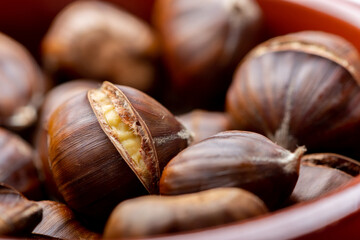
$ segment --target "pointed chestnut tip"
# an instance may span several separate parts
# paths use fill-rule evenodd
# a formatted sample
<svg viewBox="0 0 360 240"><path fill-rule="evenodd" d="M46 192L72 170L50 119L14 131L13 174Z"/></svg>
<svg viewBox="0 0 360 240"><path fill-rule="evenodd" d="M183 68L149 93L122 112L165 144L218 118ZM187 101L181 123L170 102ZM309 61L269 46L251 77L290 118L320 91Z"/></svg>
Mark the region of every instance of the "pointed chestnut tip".
<svg viewBox="0 0 360 240"><path fill-rule="evenodd" d="M296 171L299 172L299 171L301 160L303 156L307 150L305 146L301 146L297 148L294 152L295 153L293 153L296 164Z"/></svg>

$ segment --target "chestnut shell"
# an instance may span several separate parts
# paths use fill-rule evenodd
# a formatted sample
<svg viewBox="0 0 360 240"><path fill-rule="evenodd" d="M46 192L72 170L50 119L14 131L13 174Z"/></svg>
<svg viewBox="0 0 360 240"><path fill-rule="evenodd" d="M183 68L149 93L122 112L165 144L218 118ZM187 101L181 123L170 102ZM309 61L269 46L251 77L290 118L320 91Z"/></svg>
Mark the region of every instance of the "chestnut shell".
<svg viewBox="0 0 360 240"><path fill-rule="evenodd" d="M42 196L42 188L41 184L36 167L35 168L34 152L33 148L24 140L17 135L0 127L0 182L11 186L23 194L27 197L31 199L40 199Z"/></svg>
<svg viewBox="0 0 360 240"><path fill-rule="evenodd" d="M37 118L37 110L41 103L42 97L45 91L46 83L36 62L25 48L19 43L4 34L0 33L0 86L0 125L17 130L20 130L33 124Z"/></svg>
<svg viewBox="0 0 360 240"><path fill-rule="evenodd" d="M267 41L254 49L239 66L227 94L226 105L227 110L237 124L237 129L253 131L263 134L284 147L293 150L299 145L305 145L309 151L336 152L341 153L356 147L360 134L360 107L358 103L360 96L360 58L355 48L345 40L337 36L327 33L312 31L306 31L278 37Z"/></svg>
<svg viewBox="0 0 360 240"><path fill-rule="evenodd" d="M78 80L73 80L69 82L59 85L48 92L45 96L45 98L40 110L39 120L36 131L35 140L36 155L35 159L39 174L40 179L43 181L46 188L47 193L49 197L54 198L58 200L63 200L61 195L58 191L51 172L49 164L47 130L48 132L48 122L51 115L62 103L81 92L85 92L92 88L98 87L99 83L91 80L80 79Z"/></svg>
<svg viewBox="0 0 360 240"><path fill-rule="evenodd" d="M300 160L305 150L302 146L293 153L272 142L267 138L259 134L242 131L225 131L204 140L187 148L174 157L164 169L160 182L160 193L166 195L175 195L194 192L219 187L238 187L249 191L260 197L270 209L273 209L289 197L296 183L298 177Z"/></svg>
<svg viewBox="0 0 360 240"><path fill-rule="evenodd" d="M137 176L124 160L109 138L104 132L90 105L86 93L81 93L62 104L50 117L48 133L49 141L49 159L51 171L59 191L69 206L76 211L84 215L104 220L119 201L148 193ZM138 116L146 125L150 133L148 141L153 141L158 161L157 163L160 171L173 156L187 146L189 140L185 137L177 134L185 130L170 112L149 96L133 88L122 86L117 86L127 98L128 103L136 110ZM154 193L158 192L157 184L160 176L154 176Z"/></svg>
<svg viewBox="0 0 360 240"><path fill-rule="evenodd" d="M180 95L181 102L198 107L213 107L217 102L221 102L230 83L233 71L240 60L260 39L262 22L260 9L255 1L241 0L198 0L194 1L182 0L158 0L155 5L153 17L155 26L159 34L159 38L163 48L164 61L170 73L173 92Z"/></svg>
<svg viewBox="0 0 360 240"><path fill-rule="evenodd" d="M117 8L110 3L101 1L74 1L61 11L54 20L43 40L42 45L42 53L45 71L51 76L60 81L69 80L75 78L90 78L103 80L108 80L118 84L128 85L144 91L150 89L154 84L156 72L156 63L159 52L157 39L153 31L146 23L132 15L121 9Z"/></svg>

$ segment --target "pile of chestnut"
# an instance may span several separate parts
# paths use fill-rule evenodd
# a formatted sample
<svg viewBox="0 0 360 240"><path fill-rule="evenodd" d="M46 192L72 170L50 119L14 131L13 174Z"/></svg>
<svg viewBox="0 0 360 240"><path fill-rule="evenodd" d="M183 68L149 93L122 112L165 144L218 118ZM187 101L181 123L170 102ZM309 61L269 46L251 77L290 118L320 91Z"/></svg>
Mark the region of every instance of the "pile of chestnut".
<svg viewBox="0 0 360 240"><path fill-rule="evenodd" d="M352 45L340 36L318 31L304 31L266 39L261 10L254 0L156 0L151 25L115 5L101 1L73 1L56 16L41 43L40 65L21 44L5 34L0 35L0 236L36 239L85 239L145 237L204 229L263 216L298 203L316 199L344 186L360 173L360 165L355 159L360 159L358 145L360 138L360 55Z"/></svg>

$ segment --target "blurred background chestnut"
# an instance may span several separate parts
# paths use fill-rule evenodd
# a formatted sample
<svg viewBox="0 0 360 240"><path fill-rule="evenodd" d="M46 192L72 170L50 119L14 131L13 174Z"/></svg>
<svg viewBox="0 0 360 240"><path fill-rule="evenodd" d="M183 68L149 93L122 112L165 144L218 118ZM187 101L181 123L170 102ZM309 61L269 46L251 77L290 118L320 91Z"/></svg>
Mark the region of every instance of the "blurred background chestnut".
<svg viewBox="0 0 360 240"><path fill-rule="evenodd" d="M42 190L40 181L38 175L37 170L34 163L34 150L26 141L22 139L18 136L4 129L0 128L0 183L4 183L10 185L30 199L42 199Z"/></svg>
<svg viewBox="0 0 360 240"><path fill-rule="evenodd" d="M154 32L146 23L125 11L116 7L109 3L97 1L77 1L70 4L59 13L50 27L42 42L42 55L45 72L59 81L69 80L75 78L89 78L101 80L107 80L119 84L130 86L143 91L149 91L154 85L156 74L156 60L159 54L158 42Z"/></svg>
<svg viewBox="0 0 360 240"><path fill-rule="evenodd" d="M155 5L153 14L154 24L159 34L160 41L162 45L164 62L169 71L172 91L168 94L168 101L176 101L179 107L186 108L183 106L201 107L209 109L222 109L224 96L231 79L234 69L244 55L260 41L262 24L261 17L261 12L256 2L249 0L199 0L195 1L183 0L158 0ZM177 95L176 99L173 94Z"/></svg>
<svg viewBox="0 0 360 240"><path fill-rule="evenodd" d="M12 0L10 1L3 1L0 10L0 31L11 36L13 38L20 42L34 55L37 60L40 60L40 43L55 16L67 5L75 1L76 0L59 0L55 1L39 0L34 0L30 1L24 0ZM120 7L129 12L148 22L150 22L153 5L155 0L134 0L130 1L126 0L109 0L106 2L111 2L115 5Z"/></svg>
<svg viewBox="0 0 360 240"><path fill-rule="evenodd" d="M21 130L34 124L37 119L37 110L41 103L46 87L46 83L39 67L27 50L19 43L4 34L0 33L0 86L0 126L4 126L12 129Z"/></svg>

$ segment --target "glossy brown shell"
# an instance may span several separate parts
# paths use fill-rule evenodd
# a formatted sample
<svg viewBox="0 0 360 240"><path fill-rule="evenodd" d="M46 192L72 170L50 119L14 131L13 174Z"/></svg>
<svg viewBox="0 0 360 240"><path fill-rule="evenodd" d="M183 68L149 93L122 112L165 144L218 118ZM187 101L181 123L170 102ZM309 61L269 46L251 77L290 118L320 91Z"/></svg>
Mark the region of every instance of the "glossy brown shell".
<svg viewBox="0 0 360 240"><path fill-rule="evenodd" d="M359 78L360 58L354 47L342 38L328 33L310 31L281 36L270 40L260 45L251 52L239 66L227 94L226 107L231 116L235 119L238 129L254 131L265 135L279 144L291 150L298 145L304 145L311 151L345 151L344 148L350 148L357 144L357 140L360 135L360 108L358 102L360 98Z"/></svg>
<svg viewBox="0 0 360 240"><path fill-rule="evenodd" d="M51 115L62 103L81 92L84 92L92 88L96 88L100 85L98 82L82 79L84 80L75 80L59 85L46 94L45 98L40 111L39 121L37 126L35 139L36 157L35 159L36 163L36 167L38 168L41 180L43 180L48 194L53 198L62 199L61 194L57 190L56 185L53 179L49 164L47 131L49 118Z"/></svg>
<svg viewBox="0 0 360 240"><path fill-rule="evenodd" d="M42 196L42 192L41 185L37 170L35 166L34 155L34 151L30 145L24 140L18 136L4 129L0 128L0 182L9 185L13 187L23 194L29 198L34 199L40 199Z"/></svg>
<svg viewBox="0 0 360 240"><path fill-rule="evenodd" d="M0 186L0 236L14 236L24 234L30 234L36 225L41 221L42 217L42 208L35 202L27 200L23 195L14 189L9 186L5 185L1 183Z"/></svg>
<svg viewBox="0 0 360 240"><path fill-rule="evenodd" d="M193 111L177 116L178 120L190 131L193 137L192 145L196 143L220 132L232 129L232 124L230 118L227 113L221 112L215 112L198 109L193 110Z"/></svg>
<svg viewBox="0 0 360 240"><path fill-rule="evenodd" d="M218 96L220 92L225 92L230 82L232 74L236 66L242 57L259 41L261 29L261 13L255 1L241 0L199 0L195 1L181 0L160 0L156 2L154 12L154 23L159 33L160 40L164 50L164 58L170 72L172 85L177 93L186 94L187 98L192 98L192 103L206 100L200 98L212 100L214 96ZM185 102L186 98L180 101Z"/></svg>
<svg viewBox="0 0 360 240"><path fill-rule="evenodd" d="M36 203L42 208L43 212L43 216L41 221L35 228L31 233L62 239L100 239L100 234L95 233L87 229L77 220L75 215L73 211L65 204L53 201L41 201Z"/></svg>
<svg viewBox="0 0 360 240"><path fill-rule="evenodd" d="M316 199L326 195L346 185L359 175L360 171L360 164L359 162L341 155L329 153L319 153L315 154L303 155L300 167L299 178L295 187L289 199L288 204L292 204Z"/></svg>
<svg viewBox="0 0 360 240"><path fill-rule="evenodd" d="M125 199L146 194L146 190L139 180L102 129L92 109L85 93L81 93L62 104L52 115L49 122L49 160L53 176L59 191L71 208L85 215L106 217L117 203ZM118 86L126 97L138 116L146 125L150 133L149 139L155 147L160 171L170 159L178 152L188 145L187 138L178 134L184 130L183 126L162 106L149 96L135 89L128 87ZM154 185L153 191L157 192L158 177L151 180Z"/></svg>
<svg viewBox="0 0 360 240"><path fill-rule="evenodd" d="M306 149L299 147L294 154L272 142L264 136L252 132L234 131L226 131L215 135L189 147L182 151L169 162L163 172L160 183L160 193L166 195L174 195L194 192L219 187L239 187L249 191L257 195L266 203L269 208L273 208L286 199L291 193L297 181L300 161L300 158Z"/></svg>
<svg viewBox="0 0 360 240"><path fill-rule="evenodd" d="M0 33L0 59L1 63L0 68L0 125L17 129L21 129L29 126L34 123L37 117L37 110L41 103L42 97L45 91L45 81L42 76L40 69L35 61L25 48L17 42L4 34Z"/></svg>
<svg viewBox="0 0 360 240"><path fill-rule="evenodd" d="M268 210L263 202L256 196L247 191L237 188L217 188L196 193L186 194L175 196L145 196L125 201L117 206L112 213L107 223L104 233L105 238L117 239L160 235L160 234L186 231L224 224L230 222L239 221L268 213Z"/></svg>
<svg viewBox="0 0 360 240"><path fill-rule="evenodd" d="M69 80L73 78L90 78L104 80L108 80L118 84L122 84L134 87L143 90L149 90L155 79L155 63L158 53L157 40L154 33L146 23L126 12L113 6L112 4L100 1L75 1L70 4L59 13L52 24L42 43L42 53L44 61L45 70L51 75L57 77L64 78L59 80Z"/></svg>

